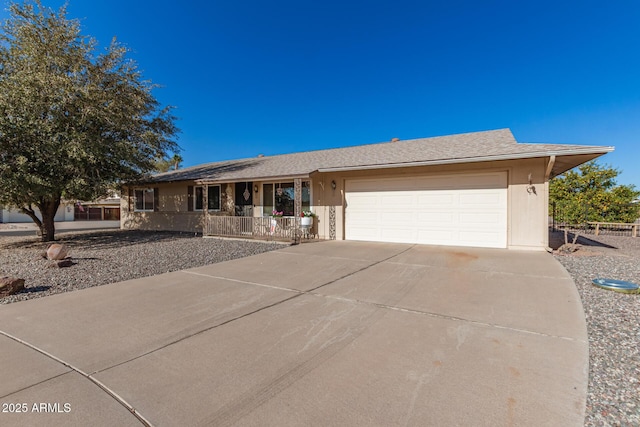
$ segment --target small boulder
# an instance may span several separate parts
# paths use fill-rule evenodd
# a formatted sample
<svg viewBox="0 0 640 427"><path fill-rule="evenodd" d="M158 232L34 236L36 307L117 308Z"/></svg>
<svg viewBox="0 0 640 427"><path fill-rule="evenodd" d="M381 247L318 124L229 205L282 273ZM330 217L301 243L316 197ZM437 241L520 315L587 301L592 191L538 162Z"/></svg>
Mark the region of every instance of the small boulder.
<svg viewBox="0 0 640 427"><path fill-rule="evenodd" d="M565 243L557 249L557 253L558 252L562 254L571 254L579 250L580 249L579 245L574 244L570 243Z"/></svg>
<svg viewBox="0 0 640 427"><path fill-rule="evenodd" d="M5 297L16 293L24 289L24 279L15 278L11 277L2 277L0 280L0 297Z"/></svg>
<svg viewBox="0 0 640 427"><path fill-rule="evenodd" d="M51 244L47 250L47 258L50 260L61 260L65 259L68 255L69 251L67 246L63 244Z"/></svg>
<svg viewBox="0 0 640 427"><path fill-rule="evenodd" d="M56 260L50 263L49 263L48 267L51 268L60 268L69 267L73 265L74 265L74 263L71 258L66 258L62 260Z"/></svg>

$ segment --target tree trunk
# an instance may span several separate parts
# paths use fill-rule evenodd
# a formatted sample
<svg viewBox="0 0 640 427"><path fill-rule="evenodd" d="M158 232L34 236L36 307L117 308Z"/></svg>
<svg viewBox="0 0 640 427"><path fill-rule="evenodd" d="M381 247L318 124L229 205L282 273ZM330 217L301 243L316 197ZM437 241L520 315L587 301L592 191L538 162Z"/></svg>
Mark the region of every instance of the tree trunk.
<svg viewBox="0 0 640 427"><path fill-rule="evenodd" d="M41 238L41 242L47 242L55 240L55 229L54 218L60 204L61 196L55 196L51 199L47 199L41 198L37 204L37 206L40 211L42 217L42 221L38 218L32 206L22 207L20 210L31 218L38 228L38 234Z"/></svg>
<svg viewBox="0 0 640 427"><path fill-rule="evenodd" d="M46 242L53 241L55 238L55 229L54 218L60 204L60 197L54 197L53 200L41 200L40 207L42 218L40 227L41 241Z"/></svg>
<svg viewBox="0 0 640 427"><path fill-rule="evenodd" d="M45 242L55 241L55 233L54 216L47 217L43 212L43 217L42 224L40 228L41 242Z"/></svg>
<svg viewBox="0 0 640 427"><path fill-rule="evenodd" d="M42 223L38 217L37 217L33 208L29 205L28 207L24 207L20 208L20 211L25 214L29 216L36 225L38 228L38 235L41 236L42 234L42 227L43 227Z"/></svg>

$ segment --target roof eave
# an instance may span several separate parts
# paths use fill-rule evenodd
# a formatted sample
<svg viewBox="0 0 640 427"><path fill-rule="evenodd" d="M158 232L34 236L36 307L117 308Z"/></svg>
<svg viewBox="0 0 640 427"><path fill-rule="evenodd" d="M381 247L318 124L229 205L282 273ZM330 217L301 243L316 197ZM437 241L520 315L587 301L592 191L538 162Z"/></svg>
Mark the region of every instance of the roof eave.
<svg viewBox="0 0 640 427"><path fill-rule="evenodd" d="M205 178L192 180L196 183L202 185L209 184L220 184L229 183L257 181L261 182L266 181L276 181L289 180L299 178L304 179L309 178L310 174L308 173L306 174L287 175L265 176L261 176L251 177L232 179L209 179Z"/></svg>
<svg viewBox="0 0 640 427"><path fill-rule="evenodd" d="M424 161L381 164L364 165L324 168L319 168L317 172L325 173L334 172L350 171L393 168L441 165L464 163L472 163L494 161L514 160L555 156L560 157L589 154L593 154L597 157L613 151L615 147L610 146L606 147L592 147L576 148L568 150L551 150L536 152L473 157L466 158L446 159L441 159Z"/></svg>

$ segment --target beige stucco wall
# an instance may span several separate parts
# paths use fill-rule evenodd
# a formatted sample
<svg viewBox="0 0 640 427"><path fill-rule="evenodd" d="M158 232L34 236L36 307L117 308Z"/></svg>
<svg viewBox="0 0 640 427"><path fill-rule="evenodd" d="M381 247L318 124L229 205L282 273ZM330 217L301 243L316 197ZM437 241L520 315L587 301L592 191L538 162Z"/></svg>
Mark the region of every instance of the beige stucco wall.
<svg viewBox="0 0 640 427"><path fill-rule="evenodd" d="M158 188L158 211L152 212L135 212L133 208L134 202L129 200L129 190L125 187L121 201L121 229L165 230L195 232L203 232L205 211L188 211L188 186L197 184L190 182L179 182L177 183L158 183L147 187ZM208 215L228 215L234 210L233 199L233 184L222 184L221 189L221 211L208 211ZM143 185L133 188L145 188Z"/></svg>
<svg viewBox="0 0 640 427"><path fill-rule="evenodd" d="M508 205L509 226L508 239L509 248L516 249L546 249L548 245L548 186L544 179L548 160L541 158L514 162L509 174ZM531 188L529 182L529 174L531 174Z"/></svg>
<svg viewBox="0 0 640 427"><path fill-rule="evenodd" d="M506 172L508 177L507 199L508 213L507 246L512 249L545 249L548 245L548 184L545 180L545 173L548 162L546 158L447 165L413 167L312 174L310 178L312 209L317 215L316 224L318 237L322 239L334 238L341 240L345 238L344 215L345 181L354 178L389 178L401 176L433 176L445 174L459 174L485 172ZM187 187L195 183L184 182L180 183L158 184L152 186L159 188L159 212L129 212L128 191L125 190L121 208L121 228L134 228L201 232L204 221L204 212L190 212L187 208ZM212 215L234 215L234 184L221 184L222 210L218 212L208 212ZM254 207L253 216L262 216L262 181L252 181L258 188L258 192L253 194ZM331 231L331 211L335 212L335 237ZM336 189L332 189L332 181L336 183Z"/></svg>
<svg viewBox="0 0 640 427"><path fill-rule="evenodd" d="M312 175L312 210L316 213L317 217L316 221L319 238L324 239L331 239L331 221L332 209L335 216L335 239L340 240L344 240L344 178L349 175L333 174L318 174ZM335 181L336 189L332 189L332 181Z"/></svg>
<svg viewBox="0 0 640 427"><path fill-rule="evenodd" d="M507 202L508 208L508 217L507 244L510 249L545 249L548 245L548 213L547 209L548 189L544 175L548 160L543 158L511 161L504 161L464 164L354 171L335 173L317 173L312 175L313 199L313 209L318 215L318 233L320 238L328 239L330 235L330 208L335 207L335 223L336 239L344 239L344 189L346 180L356 178L389 178L401 176L431 176L447 174L506 171L508 176ZM531 174L531 184L536 190L527 191L529 184L529 174ZM336 182L336 190L332 189L331 181Z"/></svg>

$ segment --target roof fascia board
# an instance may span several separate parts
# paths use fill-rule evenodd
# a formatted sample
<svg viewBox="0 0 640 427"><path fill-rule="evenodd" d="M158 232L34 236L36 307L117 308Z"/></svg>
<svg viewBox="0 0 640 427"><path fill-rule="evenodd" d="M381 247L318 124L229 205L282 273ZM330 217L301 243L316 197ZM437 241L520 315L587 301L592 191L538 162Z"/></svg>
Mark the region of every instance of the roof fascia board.
<svg viewBox="0 0 640 427"><path fill-rule="evenodd" d="M221 179L215 180L201 179L197 179L193 180L195 183L204 185L205 184L216 184L237 183L241 183L253 181L257 181L261 182L270 181L279 182L287 180L293 180L297 178L310 178L309 174L304 174L300 175L275 176L261 177L256 177L244 179Z"/></svg>
<svg viewBox="0 0 640 427"><path fill-rule="evenodd" d="M554 151L546 151L527 153L510 154L506 155L485 156L469 158L453 159L447 159L427 161L399 163L356 166L337 167L333 168L319 168L317 172L326 173L331 172L350 171L407 167L454 164L461 163L470 163L492 161L513 160L554 156L559 157L586 154L605 154L614 150L614 147L607 147L590 147L582 149L577 149Z"/></svg>
<svg viewBox="0 0 640 427"><path fill-rule="evenodd" d="M556 158L556 156L555 155L551 155L545 172L545 182L549 180L551 173L555 164Z"/></svg>

